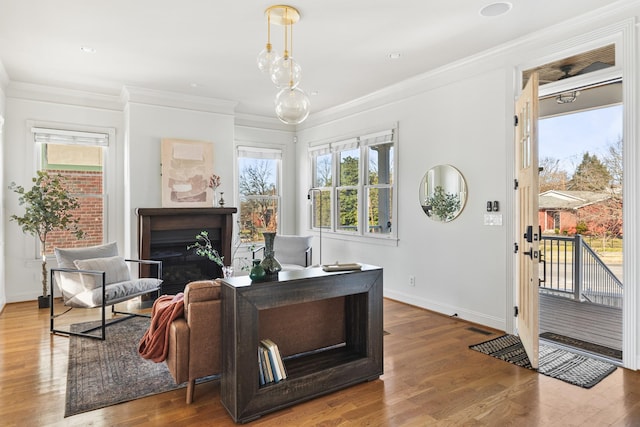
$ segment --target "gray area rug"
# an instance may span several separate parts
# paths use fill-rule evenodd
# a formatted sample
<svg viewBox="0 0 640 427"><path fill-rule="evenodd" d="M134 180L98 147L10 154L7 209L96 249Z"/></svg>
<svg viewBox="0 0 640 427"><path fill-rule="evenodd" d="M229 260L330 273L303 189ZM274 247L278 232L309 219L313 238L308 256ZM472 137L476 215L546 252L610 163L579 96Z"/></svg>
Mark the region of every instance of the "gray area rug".
<svg viewBox="0 0 640 427"><path fill-rule="evenodd" d="M150 324L150 319L136 317L107 327L106 341L73 336L69 337L69 353L66 394L65 417L148 396L184 387L186 383L176 385L165 363L157 363L141 358L137 350L138 344ZM90 322L81 324L72 325L73 330L79 330L98 323Z"/></svg>
<svg viewBox="0 0 640 427"><path fill-rule="evenodd" d="M539 363L538 372L547 376L559 379L571 384L586 388L592 387L616 370L616 366L612 364L573 353L544 343L539 343ZM469 346L469 348L528 369L532 369L531 365L519 337L508 334L482 343Z"/></svg>

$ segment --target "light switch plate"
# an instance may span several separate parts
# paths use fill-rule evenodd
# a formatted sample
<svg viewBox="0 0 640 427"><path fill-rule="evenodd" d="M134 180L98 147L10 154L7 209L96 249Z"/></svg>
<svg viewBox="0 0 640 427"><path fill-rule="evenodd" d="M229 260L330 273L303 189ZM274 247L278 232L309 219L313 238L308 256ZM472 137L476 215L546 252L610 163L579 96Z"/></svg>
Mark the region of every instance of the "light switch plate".
<svg viewBox="0 0 640 427"><path fill-rule="evenodd" d="M484 216L484 225L489 226L502 226L502 214L498 213L485 213Z"/></svg>

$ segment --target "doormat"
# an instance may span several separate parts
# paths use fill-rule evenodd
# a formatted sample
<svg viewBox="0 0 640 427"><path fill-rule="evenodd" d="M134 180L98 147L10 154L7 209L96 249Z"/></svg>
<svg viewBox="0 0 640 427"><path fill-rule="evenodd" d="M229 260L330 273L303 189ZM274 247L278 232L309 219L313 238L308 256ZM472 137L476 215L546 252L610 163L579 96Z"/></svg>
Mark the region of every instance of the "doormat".
<svg viewBox="0 0 640 427"><path fill-rule="evenodd" d="M591 388L616 370L616 366L609 363L583 356L549 345L543 343L539 344L539 362L538 373L554 378L585 388ZM469 348L491 356L528 369L533 369L527 356L519 337L509 334L481 343L469 346Z"/></svg>
<svg viewBox="0 0 640 427"><path fill-rule="evenodd" d="M65 409L65 417L164 392L186 387L186 383L176 384L165 363L156 363L142 358L138 353L138 343L151 323L149 318L135 317L109 326L107 332L107 337L105 341L75 336L70 336ZM80 330L96 324L95 322L70 325L73 330ZM199 383L214 377L195 381Z"/></svg>
<svg viewBox="0 0 640 427"><path fill-rule="evenodd" d="M618 360L622 360L622 351L608 347L592 343L550 332L545 332L540 334L540 338L559 343L560 344L569 346L586 351Z"/></svg>

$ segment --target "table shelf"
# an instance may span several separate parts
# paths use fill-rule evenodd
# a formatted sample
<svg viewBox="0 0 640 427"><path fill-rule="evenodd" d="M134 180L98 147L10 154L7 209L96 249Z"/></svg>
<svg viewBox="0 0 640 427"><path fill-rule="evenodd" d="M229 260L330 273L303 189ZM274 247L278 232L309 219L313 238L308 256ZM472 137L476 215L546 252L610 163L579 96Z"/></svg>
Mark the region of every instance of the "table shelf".
<svg viewBox="0 0 640 427"><path fill-rule="evenodd" d="M223 373L221 379L221 402L236 422L248 422L264 414L349 386L378 378L383 373L382 318L382 268L364 265L362 271L340 272L324 272L320 269L284 275L278 281L267 284L252 284L238 278L223 281L222 300ZM263 310L317 300L323 300L336 297L345 297L345 322L346 340L343 344L283 358L287 378L276 383L259 386L257 355L255 350L258 346L259 312Z"/></svg>

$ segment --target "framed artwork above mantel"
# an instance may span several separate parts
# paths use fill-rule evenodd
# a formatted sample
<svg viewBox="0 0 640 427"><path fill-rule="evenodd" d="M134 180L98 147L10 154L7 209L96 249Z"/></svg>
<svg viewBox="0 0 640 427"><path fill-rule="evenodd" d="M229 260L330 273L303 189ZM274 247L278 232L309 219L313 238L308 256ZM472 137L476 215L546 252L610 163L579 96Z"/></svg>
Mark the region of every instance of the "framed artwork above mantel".
<svg viewBox="0 0 640 427"><path fill-rule="evenodd" d="M162 207L213 207L214 191L208 187L209 178L213 173L213 142L163 138L161 142L162 202Z"/></svg>

